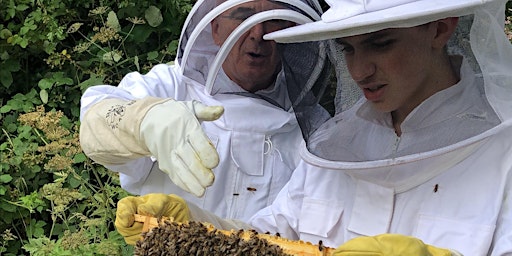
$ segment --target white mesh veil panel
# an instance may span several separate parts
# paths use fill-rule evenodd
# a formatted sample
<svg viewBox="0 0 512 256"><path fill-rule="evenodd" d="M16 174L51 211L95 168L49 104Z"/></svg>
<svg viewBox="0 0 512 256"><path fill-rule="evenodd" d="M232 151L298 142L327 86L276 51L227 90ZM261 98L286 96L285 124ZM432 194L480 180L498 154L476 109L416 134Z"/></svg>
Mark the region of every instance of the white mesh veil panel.
<svg viewBox="0 0 512 256"><path fill-rule="evenodd" d="M353 106L362 96L363 98L362 92L350 75L348 71L347 66L344 59L342 50L334 40L328 40L330 49L330 53L329 56L335 67L337 80L337 87L335 99L336 111L338 113L346 110ZM473 19L471 14L467 16L461 17L457 29L448 44L448 52L451 54L461 55L467 58L476 73L480 73L478 65L471 49L469 38L469 34Z"/></svg>
<svg viewBox="0 0 512 256"><path fill-rule="evenodd" d="M358 86L349 74L347 66L344 59L342 50L337 43L333 40L328 40L329 50L329 55L330 61L334 63L336 79L335 108L337 114L348 109L354 105L362 96L362 92Z"/></svg>
<svg viewBox="0 0 512 256"><path fill-rule="evenodd" d="M475 12L473 24L471 28L471 46L482 72L484 79L486 96L501 120L507 120L512 119L512 102L511 98L512 92L512 74L511 70L512 64L512 45L504 35L505 6L506 0L489 2Z"/></svg>

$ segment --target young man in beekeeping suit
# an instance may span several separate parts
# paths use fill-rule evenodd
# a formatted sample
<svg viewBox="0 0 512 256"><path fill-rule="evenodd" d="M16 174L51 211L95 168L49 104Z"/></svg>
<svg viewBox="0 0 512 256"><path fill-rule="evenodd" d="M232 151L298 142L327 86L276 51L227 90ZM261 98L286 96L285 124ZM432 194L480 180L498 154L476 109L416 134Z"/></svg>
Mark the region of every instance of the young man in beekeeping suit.
<svg viewBox="0 0 512 256"><path fill-rule="evenodd" d="M177 58L174 65L161 64L156 66L147 74L129 73L118 86L95 86L86 90L81 100L81 124L80 139L83 150L90 158L112 170L120 173L122 187L133 194L144 195L155 192L178 195L191 203L225 218L246 220L257 211L269 205L290 177L299 160L298 150L302 137L285 85L300 87L323 84L325 55L319 42L291 46L295 52L286 56L280 53L275 42L262 39L263 35L290 26L320 19L321 8L316 0L289 0L283 1L253 0L205 0L196 2L188 17L182 32ZM175 196L149 196L126 199L120 204L116 226L130 244L139 239L141 227L128 217L139 211L157 215L163 213L150 211ZM328 118L327 112L319 112L317 117ZM299 72L293 68L300 67Z"/></svg>
<svg viewBox="0 0 512 256"><path fill-rule="evenodd" d="M486 255L499 256L512 255L512 128L512 48L503 31L505 0L418 0L358 1L332 0L321 21L301 25L272 33L263 37L281 42L296 42L312 40L335 40L339 48L337 68L347 66L352 80L340 71L338 75L342 82L356 82L365 97L343 109L308 137L301 153L302 161L273 204L257 213L249 222L258 231L276 233L288 238L304 240L337 248L335 255L469 255ZM300 123L300 118L309 114L296 111ZM308 134L308 126L301 126L304 134ZM308 112L307 107L298 108Z"/></svg>
<svg viewBox="0 0 512 256"><path fill-rule="evenodd" d="M307 141L301 163L274 203L254 216L249 222L260 230L280 233L287 237L315 242L322 240L324 245L339 246L338 255L367 255L372 251L378 255L421 255L408 250L423 248L431 251L422 255L448 255L457 251L465 255L512 255L512 125L512 46L505 36L503 28L506 0L455 0L447 1L427 0L351 1L329 1L331 7L322 17L321 21L272 33L265 38L283 42L334 39L339 46L339 66L346 65L353 81L357 83L364 95L355 105L341 112L318 129Z"/></svg>

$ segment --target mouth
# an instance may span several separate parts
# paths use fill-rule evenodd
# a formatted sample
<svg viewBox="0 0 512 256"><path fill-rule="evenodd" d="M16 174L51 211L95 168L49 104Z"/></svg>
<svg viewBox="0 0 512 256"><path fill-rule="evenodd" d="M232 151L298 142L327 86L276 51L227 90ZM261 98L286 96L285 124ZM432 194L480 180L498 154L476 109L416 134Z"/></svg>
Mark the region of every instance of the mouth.
<svg viewBox="0 0 512 256"><path fill-rule="evenodd" d="M377 91L385 86L386 85L379 85L377 86L365 88L363 89L368 91L370 92L374 92Z"/></svg>
<svg viewBox="0 0 512 256"><path fill-rule="evenodd" d="M384 87L386 87L386 84L379 84L381 85L367 86L363 88L363 93L367 100L374 102L380 101L384 99L385 90Z"/></svg>
<svg viewBox="0 0 512 256"><path fill-rule="evenodd" d="M250 53L247 53L250 57L255 58L262 58L266 56L266 55L258 53L252 52L248 52Z"/></svg>

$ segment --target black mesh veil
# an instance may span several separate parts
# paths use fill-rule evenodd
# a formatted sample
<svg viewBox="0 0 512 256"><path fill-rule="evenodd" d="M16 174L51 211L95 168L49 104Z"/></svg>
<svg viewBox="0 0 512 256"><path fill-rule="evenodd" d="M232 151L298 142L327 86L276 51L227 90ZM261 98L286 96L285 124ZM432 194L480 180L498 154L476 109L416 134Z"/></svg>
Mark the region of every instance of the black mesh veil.
<svg viewBox="0 0 512 256"><path fill-rule="evenodd" d="M287 74L294 74L292 75L285 75L290 100L305 139L307 140L311 134L333 114L333 107L330 103L321 100L328 98L333 98L331 94L333 90L333 68L327 54L328 46L324 40L319 42L312 42L285 44L280 44L279 48L283 56L283 71Z"/></svg>

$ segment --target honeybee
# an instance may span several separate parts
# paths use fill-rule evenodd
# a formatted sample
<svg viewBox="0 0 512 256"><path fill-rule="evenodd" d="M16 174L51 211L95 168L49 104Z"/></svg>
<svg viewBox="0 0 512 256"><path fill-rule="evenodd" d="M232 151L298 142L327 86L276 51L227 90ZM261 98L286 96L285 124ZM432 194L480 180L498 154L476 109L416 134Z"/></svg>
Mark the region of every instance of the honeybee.
<svg viewBox="0 0 512 256"><path fill-rule="evenodd" d="M318 247L319 251L322 251L324 249L323 242L322 240L319 240Z"/></svg>

